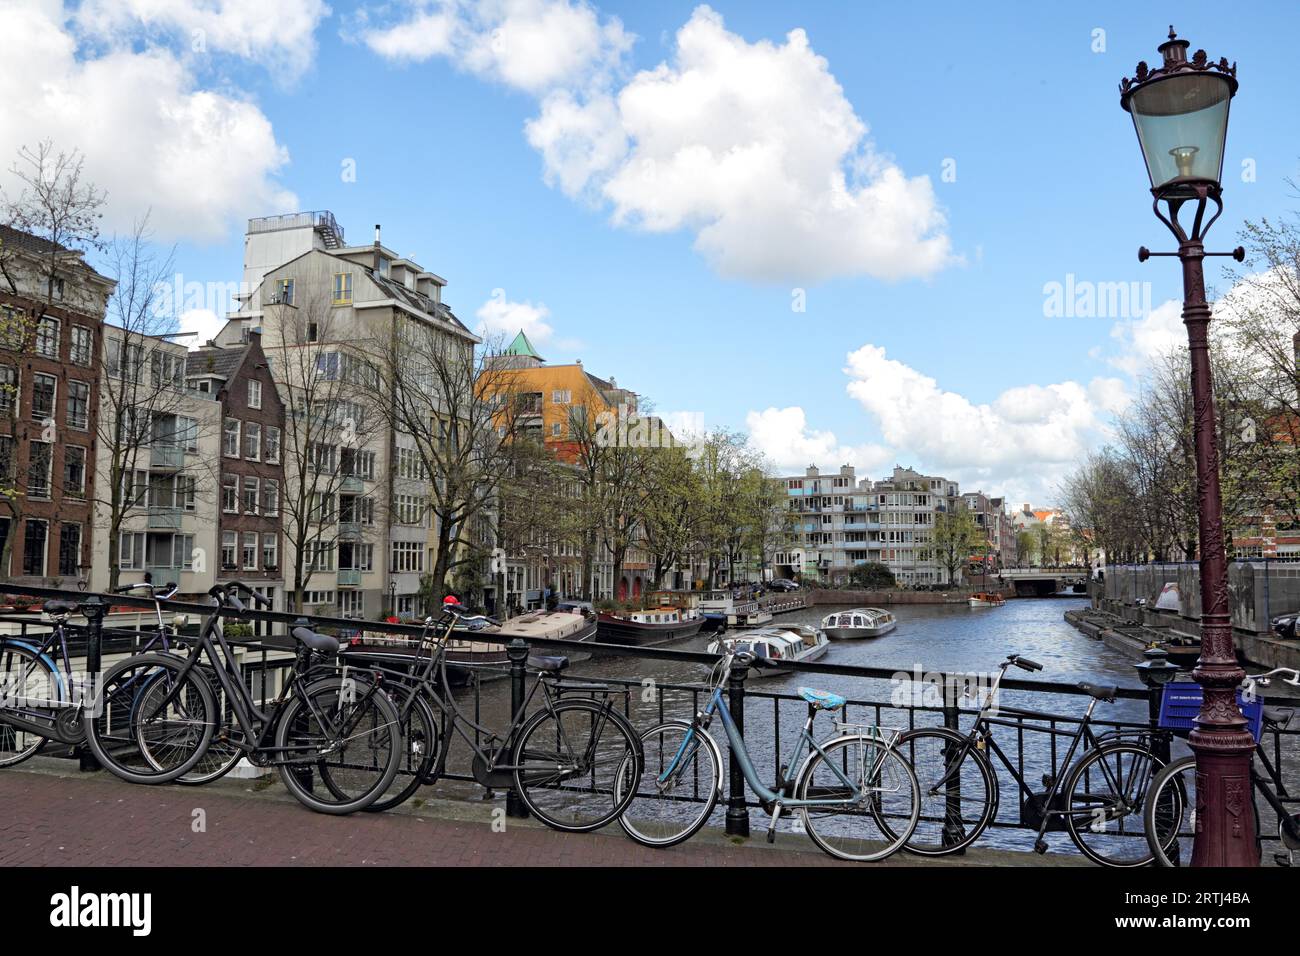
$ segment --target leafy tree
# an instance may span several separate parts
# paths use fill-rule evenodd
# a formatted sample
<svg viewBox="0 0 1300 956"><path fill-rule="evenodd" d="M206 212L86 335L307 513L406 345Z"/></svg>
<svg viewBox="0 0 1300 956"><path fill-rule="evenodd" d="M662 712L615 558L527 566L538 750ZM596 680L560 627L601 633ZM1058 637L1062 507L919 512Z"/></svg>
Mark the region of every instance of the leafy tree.
<svg viewBox="0 0 1300 956"><path fill-rule="evenodd" d="M956 510L937 513L930 548L936 560L946 571L949 585L955 583L957 572L963 567L974 550L984 543L984 536L973 514L964 507Z"/></svg>
<svg viewBox="0 0 1300 956"><path fill-rule="evenodd" d="M854 566L850 576L851 582L858 587L870 590L879 590L892 588L896 586L896 581L893 572L884 564L876 562L868 562Z"/></svg>

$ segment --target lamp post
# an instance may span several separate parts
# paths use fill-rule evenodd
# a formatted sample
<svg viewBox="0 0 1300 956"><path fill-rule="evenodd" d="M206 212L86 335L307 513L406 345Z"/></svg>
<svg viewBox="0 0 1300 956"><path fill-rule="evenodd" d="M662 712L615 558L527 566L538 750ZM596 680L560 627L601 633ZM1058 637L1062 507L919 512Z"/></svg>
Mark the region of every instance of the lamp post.
<svg viewBox="0 0 1300 956"><path fill-rule="evenodd" d="M1132 116L1150 179L1154 213L1178 239L1178 252L1155 253L1139 248L1139 262L1154 256L1177 256L1182 266L1184 290L1183 321L1187 329L1190 352L1198 501L1202 651L1193 676L1203 688L1203 702L1189 740L1197 761L1197 805L1192 866L1254 866L1258 863L1250 781L1253 740L1235 700L1235 689L1245 676L1236 659L1230 621L1213 394L1208 345L1210 310L1205 295L1203 260L1207 255L1230 255L1241 262L1245 252L1206 253L1203 236L1222 212L1221 176L1230 102L1237 89L1236 68L1224 59L1211 63L1202 49L1187 59L1188 41L1179 39L1171 27L1167 41L1158 47L1164 62L1153 70L1140 61L1134 78L1121 81L1121 106ZM1191 209L1192 222L1179 221L1185 206ZM1207 204L1215 206L1207 221Z"/></svg>

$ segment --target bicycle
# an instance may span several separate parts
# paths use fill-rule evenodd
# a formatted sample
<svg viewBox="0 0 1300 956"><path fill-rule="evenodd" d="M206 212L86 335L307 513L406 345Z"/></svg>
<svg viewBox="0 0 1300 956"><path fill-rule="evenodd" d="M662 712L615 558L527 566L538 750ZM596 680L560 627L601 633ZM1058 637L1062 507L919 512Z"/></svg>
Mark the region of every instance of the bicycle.
<svg viewBox="0 0 1300 956"><path fill-rule="evenodd" d="M1195 832L1196 796L1196 757L1189 755L1170 762L1152 782L1143 811L1144 830L1153 858L1158 866L1174 867L1190 863ZM1283 850L1273 856L1279 866L1293 866L1300 851L1300 813L1289 813L1286 803L1293 800L1282 779L1280 765L1275 765L1257 739L1251 769L1251 786L1277 816L1277 835ZM1251 694L1256 686L1267 686L1271 678L1285 674L1291 675L1283 682L1300 688L1300 672L1287 668L1277 668L1264 674L1246 678L1245 686ZM1286 729L1294 714L1294 709L1263 707L1261 727L1276 730ZM1262 857L1262 837L1258 800L1252 800L1257 843Z"/></svg>
<svg viewBox="0 0 1300 956"><path fill-rule="evenodd" d="M222 610L244 611L241 593L268 607L269 601L242 583L233 582L209 589L217 603L186 658L164 654L138 654L115 664L105 675L95 715L86 719L87 743L105 768L131 783L158 784L177 779L195 767L207 751L218 728L223 740L238 748L255 766L276 766L287 789L300 802L319 813L342 814L362 809L386 790L398 769L398 711L375 681L363 674L322 670L322 661L338 653L338 640L297 625L289 630L297 646L293 666L276 699L259 707L219 626ZM208 682L215 676L234 720L224 720Z"/></svg>
<svg viewBox="0 0 1300 956"><path fill-rule="evenodd" d="M1092 862L1111 867L1136 867L1152 862L1141 833L1125 831L1126 819L1139 820L1150 781L1165 764L1154 752L1156 733L1106 732L1098 736L1090 727L1096 704L1116 700L1117 687L1081 682L1076 686L1091 698L1060 764L1065 771L1042 776L1047 793L1036 793L993 737L994 726L1020 727L1016 721L1001 719L1001 715L1035 719L1062 719L1006 706L994 708L997 692L1009 666L1035 673L1043 666L1015 653L1003 660L968 732L942 727L912 729L903 734L898 746L908 754L921 782L925 812L907 844L908 851L924 856L941 856L961 851L975 842L996 817L1000 798L999 783L988 755L995 755L1017 784L1023 820L1037 828L1033 850L1041 855L1049 849L1044 835L1054 825L1063 826L1078 849ZM1046 733L1063 736L1069 732L1052 729ZM1082 743L1079 762L1070 765Z"/></svg>
<svg viewBox="0 0 1300 956"><path fill-rule="evenodd" d="M818 740L811 735L817 714L842 709L848 700L838 695L804 686L798 691L807 704L807 718L789 761L778 768L776 781L769 788L759 777L723 693L733 669L763 666L768 662L748 651L727 651L711 673L707 707L690 720L668 720L642 734L646 769L634 802L618 819L627 836L646 846L664 848L681 843L703 828L721 796L723 783L722 754L708 727L718 717L745 779L770 817L767 840L774 843L777 822L785 811L797 811L808 836L827 854L845 860L872 862L885 859L906 844L920 813L919 786L913 770L896 748L900 732L875 726L836 722L837 734ZM795 764L801 767L792 777L787 774Z"/></svg>
<svg viewBox="0 0 1300 956"><path fill-rule="evenodd" d="M410 798L421 785L435 784L445 771L450 728L473 750L472 775L488 789L513 788L529 812L548 826L562 832L589 832L607 825L624 810L634 794L642 760L637 730L613 706L609 684L564 682L559 676L569 663L564 656L531 656L527 663L538 676L505 732L497 732L464 715L451 692L447 676L447 647L458 622L470 627L494 622L481 615L470 615L458 604L445 604L442 619L426 618L414 657L404 667L383 668L390 694L398 697L407 781L366 808L375 811L390 809ZM357 658L374 667L374 652L344 652L341 661ZM617 797L615 776L625 774L630 785ZM595 696L563 699L564 693L589 693ZM528 710L540 691L540 707L530 715Z"/></svg>
<svg viewBox="0 0 1300 956"><path fill-rule="evenodd" d="M81 688L70 686L73 670L69 646L69 617L81 609L81 604L51 598L41 607L54 626L41 642L16 637L0 637L0 734L0 768L16 766L40 752L49 740L69 746L80 745L84 739L80 702ZM163 652L169 651L176 632L162 620L161 603L176 594L177 587L173 582L159 586L144 583L116 588L112 593L123 594L146 587L155 603L158 627L140 652L144 654L160 644Z"/></svg>

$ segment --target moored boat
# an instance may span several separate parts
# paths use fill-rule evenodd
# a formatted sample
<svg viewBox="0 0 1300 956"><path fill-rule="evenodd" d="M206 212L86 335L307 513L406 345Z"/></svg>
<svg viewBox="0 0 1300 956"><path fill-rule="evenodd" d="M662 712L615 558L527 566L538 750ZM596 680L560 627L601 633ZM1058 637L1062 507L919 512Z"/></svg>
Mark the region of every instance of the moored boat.
<svg viewBox="0 0 1300 956"><path fill-rule="evenodd" d="M830 639L854 639L879 637L892 631L897 625L897 620L891 611L879 608L858 608L850 610L834 612L825 616L821 623L821 628Z"/></svg>
<svg viewBox="0 0 1300 956"><path fill-rule="evenodd" d="M1000 594L992 592L978 592L973 594L969 597L968 602L970 607L999 607L1005 604L1005 598Z"/></svg>
<svg viewBox="0 0 1300 956"><path fill-rule="evenodd" d="M789 672L789 668L781 665L794 661L811 661L825 655L830 643L826 634L819 629L808 625L792 624L773 627L759 628L734 637L717 639L710 643L707 649L713 653L721 653L724 648L735 651L750 651L766 661L768 666L750 668L746 676L750 678L774 676Z"/></svg>
<svg viewBox="0 0 1300 956"><path fill-rule="evenodd" d="M737 598L732 592L725 590L703 592L699 599L700 610L713 624L714 628L731 627L760 627L773 621L773 615L763 607L757 600Z"/></svg>
<svg viewBox="0 0 1300 956"><path fill-rule="evenodd" d="M599 613L598 619L598 640L602 642L643 646L661 644L686 639L699 633L706 621L700 607L699 596L690 592L674 591L656 591L647 596L647 608Z"/></svg>

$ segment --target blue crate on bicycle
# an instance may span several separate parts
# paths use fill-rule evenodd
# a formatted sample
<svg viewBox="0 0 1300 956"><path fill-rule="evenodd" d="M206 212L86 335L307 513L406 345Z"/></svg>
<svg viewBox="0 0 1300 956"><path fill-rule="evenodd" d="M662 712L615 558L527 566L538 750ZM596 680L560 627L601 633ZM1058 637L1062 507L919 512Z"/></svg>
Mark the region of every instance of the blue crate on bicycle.
<svg viewBox="0 0 1300 956"><path fill-rule="evenodd" d="M1201 706L1204 693L1200 685L1191 681L1173 681L1164 686L1162 696L1158 724L1162 729L1190 731ZM1246 719L1253 737L1258 742L1262 733L1263 700L1257 697L1248 702L1240 690L1236 694L1237 704Z"/></svg>

